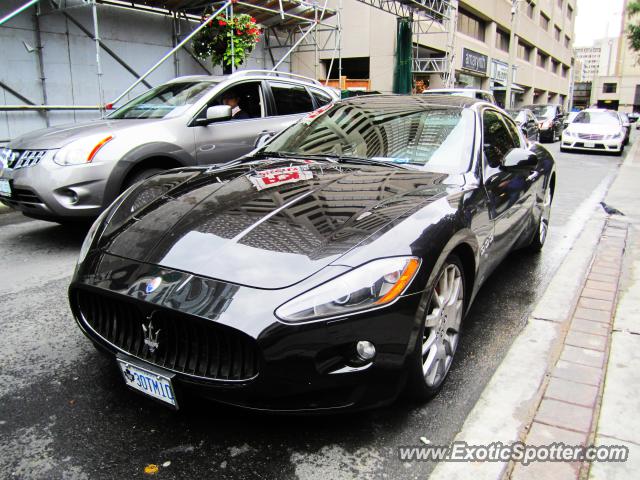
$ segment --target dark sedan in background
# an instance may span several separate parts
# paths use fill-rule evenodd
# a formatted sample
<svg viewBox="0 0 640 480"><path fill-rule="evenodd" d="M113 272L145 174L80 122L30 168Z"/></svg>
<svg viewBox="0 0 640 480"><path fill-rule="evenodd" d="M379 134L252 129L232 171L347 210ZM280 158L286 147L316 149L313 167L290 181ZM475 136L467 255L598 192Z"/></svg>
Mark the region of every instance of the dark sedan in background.
<svg viewBox="0 0 640 480"><path fill-rule="evenodd" d="M523 109L511 109L507 111L512 117L526 138L530 141L539 141L540 137L540 129L536 118L531 110L525 108Z"/></svg>
<svg viewBox="0 0 640 480"><path fill-rule="evenodd" d="M526 105L520 108L525 108L531 110L537 119L539 128L540 141L554 143L560 139L564 128L565 111L562 105L558 104L538 104L534 105Z"/></svg>
<svg viewBox="0 0 640 480"><path fill-rule="evenodd" d="M125 192L97 220L87 235L69 292L71 306L80 328L98 348L115 359L128 386L176 408L189 390L218 401L249 408L287 412L326 412L375 407L391 402L405 389L423 401L437 393L448 373L459 343L463 318L483 282L512 249L525 248L538 252L545 242L556 179L553 157L539 144L527 144L509 114L489 103L462 97L370 96L345 100L314 112L244 158L218 166L175 169L138 183Z"/></svg>

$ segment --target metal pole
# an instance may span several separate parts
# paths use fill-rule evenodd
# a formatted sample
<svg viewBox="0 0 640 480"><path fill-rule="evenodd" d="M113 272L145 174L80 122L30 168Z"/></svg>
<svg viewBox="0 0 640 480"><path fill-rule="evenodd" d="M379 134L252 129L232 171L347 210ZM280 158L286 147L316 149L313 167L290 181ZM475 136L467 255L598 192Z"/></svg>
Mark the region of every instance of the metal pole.
<svg viewBox="0 0 640 480"><path fill-rule="evenodd" d="M284 62L297 47L306 37L308 35L315 29L317 24L313 24L292 46L278 62L270 71L276 71L279 66Z"/></svg>
<svg viewBox="0 0 640 480"><path fill-rule="evenodd" d="M515 31L517 27L517 22L518 0L512 0L511 15L511 27L509 49L509 58L506 84L505 99L505 108L508 109L512 107L511 103L512 97L513 65L515 61L515 56L517 47L515 39L516 39Z"/></svg>
<svg viewBox="0 0 640 480"><path fill-rule="evenodd" d="M457 0L452 0L450 4L449 13L447 51L448 62L446 66L446 72L444 76L444 83L446 88L453 88L455 85L455 45L457 26L457 16L458 4Z"/></svg>
<svg viewBox="0 0 640 480"><path fill-rule="evenodd" d="M172 46L174 47L177 45L179 37L179 20L175 11L172 15ZM178 55L174 55L174 73L177 78L179 75L179 59Z"/></svg>
<svg viewBox="0 0 640 480"><path fill-rule="evenodd" d="M104 107L105 103L104 98L104 94L102 82L102 74L103 76L101 61L101 55L100 40L98 23L97 8L96 1L94 0L92 2L92 9L94 32L95 43L96 53L97 75L98 85L98 93L101 117L104 113Z"/></svg>
<svg viewBox="0 0 640 480"><path fill-rule="evenodd" d="M40 0L30 0L30 1L0 19L0 25L4 24L6 22L27 9L32 6L36 4Z"/></svg>
<svg viewBox="0 0 640 480"><path fill-rule="evenodd" d="M342 26L341 22L342 14L342 0L339 0L338 11L337 15L338 31L338 72L339 88L341 91L342 67Z"/></svg>
<svg viewBox="0 0 640 480"><path fill-rule="evenodd" d="M148 76L152 73L163 63L184 45L190 41L197 33L208 25L216 16L227 8L232 1L228 0L216 11L202 23L171 50L166 54L129 87L111 103L115 104L130 92Z"/></svg>
<svg viewBox="0 0 640 480"><path fill-rule="evenodd" d="M36 53L38 64L38 68L42 93L43 104L46 105L48 101L46 86L46 78L44 69L43 54L42 50L43 50L39 17L39 6L37 6L34 17L36 45ZM50 119L47 111L44 111L43 114L46 126L50 127Z"/></svg>
<svg viewBox="0 0 640 480"><path fill-rule="evenodd" d="M232 26L231 31L231 38L230 36L231 44L231 73L234 73L235 69L235 55L234 32L233 26L234 18L234 10L233 3L232 1L229 7L230 11L230 21Z"/></svg>

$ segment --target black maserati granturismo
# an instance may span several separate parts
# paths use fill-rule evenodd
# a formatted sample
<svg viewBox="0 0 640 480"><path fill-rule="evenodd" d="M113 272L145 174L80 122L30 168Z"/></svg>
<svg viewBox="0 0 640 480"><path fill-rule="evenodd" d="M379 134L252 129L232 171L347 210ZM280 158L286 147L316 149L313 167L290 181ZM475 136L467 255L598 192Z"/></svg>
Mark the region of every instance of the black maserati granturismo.
<svg viewBox="0 0 640 480"><path fill-rule="evenodd" d="M512 249L524 248L539 252L545 241L556 180L555 161L543 146L528 143L508 114L492 104L468 98L378 95L343 100L311 114L244 157L221 165L175 169L152 177L127 189L95 222L85 240L69 291L71 307L80 328L97 348L113 358L127 386L176 408L189 390L217 401L248 408L285 412L336 411L374 407L392 402L404 390L421 400L433 396L443 384L455 356L466 312L483 282ZM243 120L237 120L232 128L243 128Z"/></svg>

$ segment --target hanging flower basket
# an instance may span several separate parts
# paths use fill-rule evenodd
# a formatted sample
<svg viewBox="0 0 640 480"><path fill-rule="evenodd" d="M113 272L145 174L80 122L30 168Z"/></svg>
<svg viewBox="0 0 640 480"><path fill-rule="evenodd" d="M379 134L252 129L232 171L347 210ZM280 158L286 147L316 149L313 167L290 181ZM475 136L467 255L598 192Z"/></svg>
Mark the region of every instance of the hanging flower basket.
<svg viewBox="0 0 640 480"><path fill-rule="evenodd" d="M220 65L224 68L233 66L238 67L248 58L258 42L262 30L257 26L256 19L246 14L235 15L232 19L223 14L210 19L210 23L195 35L192 42L194 54L202 60L210 59L213 66ZM209 12L205 12L203 20L206 19ZM233 51L232 48L232 38L233 40Z"/></svg>

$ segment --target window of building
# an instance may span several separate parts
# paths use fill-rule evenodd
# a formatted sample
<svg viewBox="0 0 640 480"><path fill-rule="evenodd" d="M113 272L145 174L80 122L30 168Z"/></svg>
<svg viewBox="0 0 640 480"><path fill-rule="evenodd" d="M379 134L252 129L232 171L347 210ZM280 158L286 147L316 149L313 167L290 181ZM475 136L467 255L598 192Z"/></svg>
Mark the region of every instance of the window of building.
<svg viewBox="0 0 640 480"><path fill-rule="evenodd" d="M485 38L486 22L472 14L462 9L458 9L457 30L462 33L484 42Z"/></svg>
<svg viewBox="0 0 640 480"><path fill-rule="evenodd" d="M520 41L518 44L518 50L517 54L519 58L528 62L532 61L531 60L531 57L532 47L528 45L523 43Z"/></svg>
<svg viewBox="0 0 640 480"><path fill-rule="evenodd" d="M569 48L571 44L571 38L569 36L565 35L564 40L564 46L567 48Z"/></svg>
<svg viewBox="0 0 640 480"><path fill-rule="evenodd" d="M567 17L571 20L573 16L573 9L570 4L569 6L568 4L567 11Z"/></svg>
<svg viewBox="0 0 640 480"><path fill-rule="evenodd" d="M551 64L551 71L556 74L560 73L559 72L560 62L554 59L552 59Z"/></svg>
<svg viewBox="0 0 640 480"><path fill-rule="evenodd" d="M560 42L561 40L561 30L557 25L555 26L554 27L554 36L556 41Z"/></svg>
<svg viewBox="0 0 640 480"><path fill-rule="evenodd" d="M536 63L538 67L540 67L544 69L546 69L548 58L549 57L540 51L538 51L537 54L537 59Z"/></svg>
<svg viewBox="0 0 640 480"><path fill-rule="evenodd" d="M564 65L562 67L562 77L565 78L568 76L569 67L568 67Z"/></svg>
<svg viewBox="0 0 640 480"><path fill-rule="evenodd" d="M548 31L549 28L550 18L545 15L545 14L541 12L540 15L540 26L546 31Z"/></svg>
<svg viewBox="0 0 640 480"><path fill-rule="evenodd" d="M603 93L616 93L617 89L617 83L603 83Z"/></svg>
<svg viewBox="0 0 640 480"><path fill-rule="evenodd" d="M534 17L534 15L535 3L529 0L527 1L526 10L526 15L531 19L535 18Z"/></svg>
<svg viewBox="0 0 640 480"><path fill-rule="evenodd" d="M508 52L509 50L510 34L500 29L497 29L496 34L496 48Z"/></svg>

